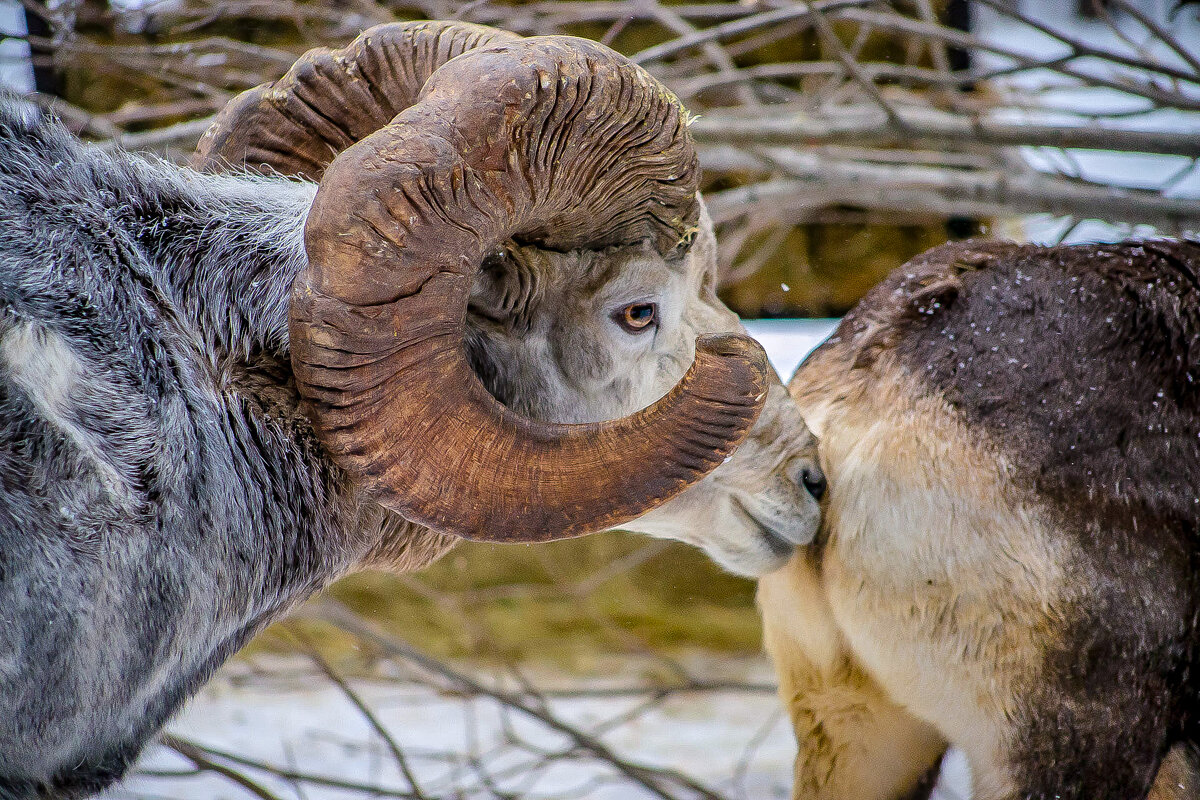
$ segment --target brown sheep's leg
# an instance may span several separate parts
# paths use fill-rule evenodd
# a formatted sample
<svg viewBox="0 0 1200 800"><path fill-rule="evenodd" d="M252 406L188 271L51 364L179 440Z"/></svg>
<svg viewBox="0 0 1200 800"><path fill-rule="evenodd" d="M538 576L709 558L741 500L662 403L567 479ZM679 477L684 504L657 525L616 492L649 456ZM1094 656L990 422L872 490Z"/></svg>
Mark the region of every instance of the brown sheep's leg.
<svg viewBox="0 0 1200 800"><path fill-rule="evenodd" d="M936 788L941 772L942 765L945 755L943 754L925 774L918 782L915 788L904 800L930 800L934 789Z"/></svg>
<svg viewBox="0 0 1200 800"><path fill-rule="evenodd" d="M1121 670L1119 680L1105 685L1106 675L1090 672L1072 687L1047 675L1042 691L1029 698L1024 718L1002 738L1008 742L991 759L968 753L974 785L973 800L1198 800L1197 763L1194 751L1173 741L1169 690L1156 681L1148 668L1137 671Z"/></svg>
<svg viewBox="0 0 1200 800"><path fill-rule="evenodd" d="M919 791L930 769L936 766L947 745L938 732L894 703L875 682L858 667L842 641L821 592L817 571L800 555L786 567L760 581L758 600L764 617L764 640L779 675L781 696L790 714L798 744L793 795L796 800L902 800Z"/></svg>

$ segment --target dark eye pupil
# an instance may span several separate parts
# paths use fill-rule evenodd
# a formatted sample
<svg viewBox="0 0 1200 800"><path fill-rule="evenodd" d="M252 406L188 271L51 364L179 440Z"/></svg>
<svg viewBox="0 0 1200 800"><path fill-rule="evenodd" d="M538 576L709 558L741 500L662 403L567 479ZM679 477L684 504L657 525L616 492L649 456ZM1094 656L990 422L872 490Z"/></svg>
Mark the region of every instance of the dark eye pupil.
<svg viewBox="0 0 1200 800"><path fill-rule="evenodd" d="M633 333L640 333L650 329L656 320L657 312L656 303L638 303L625 306L622 310L613 312L613 319L627 331Z"/></svg>
<svg viewBox="0 0 1200 800"><path fill-rule="evenodd" d="M652 318L654 311L652 306L648 304L632 305L628 311L629 318L634 321L640 322L644 322L648 321Z"/></svg>

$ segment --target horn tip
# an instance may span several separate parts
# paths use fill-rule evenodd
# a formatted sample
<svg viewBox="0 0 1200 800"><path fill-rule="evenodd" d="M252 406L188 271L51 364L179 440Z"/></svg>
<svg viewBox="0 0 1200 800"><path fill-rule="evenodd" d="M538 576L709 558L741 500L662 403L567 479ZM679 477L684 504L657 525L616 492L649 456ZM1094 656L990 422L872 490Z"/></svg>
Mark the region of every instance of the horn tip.
<svg viewBox="0 0 1200 800"><path fill-rule="evenodd" d="M764 349L757 341L746 335L738 333L711 333L698 336L696 342L697 351L724 358L739 358L764 367L769 363Z"/></svg>

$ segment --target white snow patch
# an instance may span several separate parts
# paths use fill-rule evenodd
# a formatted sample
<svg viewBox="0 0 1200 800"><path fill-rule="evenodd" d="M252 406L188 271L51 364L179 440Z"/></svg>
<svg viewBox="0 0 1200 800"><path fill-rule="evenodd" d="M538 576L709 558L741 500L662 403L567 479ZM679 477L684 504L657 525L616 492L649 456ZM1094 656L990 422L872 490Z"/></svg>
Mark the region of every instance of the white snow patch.
<svg viewBox="0 0 1200 800"><path fill-rule="evenodd" d="M537 757L505 743L506 735L546 751L569 749L567 737L490 699L462 699L417 683L398 680L352 680L353 689L370 708L401 750L427 797L492 798L469 765L471 756L480 759L496 779L496 788L526 800L640 800L655 796L627 780L617 779L609 765L580 757L564 759L548 769L528 770ZM298 658L272 658L270 674L236 661L221 671L168 728L172 733L209 748L312 776L403 792L409 788L388 747L346 697ZM677 770L731 800L788 800L795 745L791 728L774 692L733 690L681 694L598 735L605 745L629 762ZM101 795L102 800L237 800L246 794L219 774L179 775L191 765L172 751L154 746L124 783ZM549 698L550 712L585 731L597 730L635 708L646 695ZM237 769L283 800L360 800L369 794L303 781L302 787L269 773L233 764ZM639 683L635 669L601 678L543 671L526 673L537 686L599 689ZM768 685L774 680L764 659L710 657L710 669L727 678ZM959 751L948 753L933 800L966 800L969 796L966 761Z"/></svg>
<svg viewBox="0 0 1200 800"><path fill-rule="evenodd" d="M17 37L25 36L27 32L23 8L19 0L0 0L0 90L8 89L18 93L30 93L34 88L30 49L28 43Z"/></svg>
<svg viewBox="0 0 1200 800"><path fill-rule="evenodd" d="M243 662L230 665L202 690L170 727L172 732L203 745L292 770L401 791L408 787L385 744L339 690L305 667L302 659L277 659L279 675L255 675ZM583 758L567 759L540 773L533 783L521 766L537 757L504 744L505 734L547 750L568 749L566 737L515 711L504 714L495 700L458 698L416 683L354 680L353 685L403 751L428 797L491 798L465 761L471 753L483 759L492 775L501 775L506 766L514 767L513 774L499 780L497 786L527 800L574 798L590 800L638 800L655 796L625 779L615 783L613 770L600 762ZM599 735L605 744L624 758L642 764L677 769L731 798L785 800L789 797L794 743L777 697L770 691L708 691L675 695L661 705ZM166 797L211 800L241 797L241 791L220 776L154 776L188 767L186 760L163 748L152 748L139 764L139 772L102 796L106 800L137 800ZM585 730L594 730L645 702L646 695L552 698L547 703L554 714ZM568 686L574 689L638 684L638 675L630 673L599 678L543 672L531 673L537 686ZM765 659L720 659L720 672L768 686L773 679ZM301 797L285 780L247 768L244 772L282 798ZM309 800L337 800L368 795L305 783L303 797Z"/></svg>
<svg viewBox="0 0 1200 800"><path fill-rule="evenodd" d="M836 319L773 319L769 320L745 320L744 324L747 330L764 348L772 365L786 383L803 359L822 342L831 335L840 320Z"/></svg>

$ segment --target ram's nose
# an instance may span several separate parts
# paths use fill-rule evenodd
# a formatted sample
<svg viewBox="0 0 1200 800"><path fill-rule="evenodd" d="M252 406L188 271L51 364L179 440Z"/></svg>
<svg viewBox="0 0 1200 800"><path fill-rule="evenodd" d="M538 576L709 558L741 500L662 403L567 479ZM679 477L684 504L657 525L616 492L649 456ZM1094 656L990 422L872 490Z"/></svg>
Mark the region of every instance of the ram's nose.
<svg viewBox="0 0 1200 800"><path fill-rule="evenodd" d="M827 480L815 457L797 458L787 466L787 475L796 485L801 487L816 500L820 501L825 495L827 488Z"/></svg>

